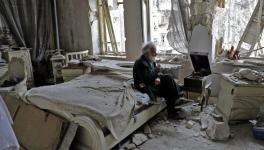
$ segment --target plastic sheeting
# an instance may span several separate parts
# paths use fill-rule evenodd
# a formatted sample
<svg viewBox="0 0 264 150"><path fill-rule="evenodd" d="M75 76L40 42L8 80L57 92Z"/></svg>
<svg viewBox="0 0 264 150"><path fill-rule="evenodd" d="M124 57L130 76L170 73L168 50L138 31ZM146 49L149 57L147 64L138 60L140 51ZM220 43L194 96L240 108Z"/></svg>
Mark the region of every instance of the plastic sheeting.
<svg viewBox="0 0 264 150"><path fill-rule="evenodd" d="M1 96L0 97L0 149L3 150L19 150L19 146L18 142L14 133L11 125L13 122L6 105L5 104Z"/></svg>
<svg viewBox="0 0 264 150"><path fill-rule="evenodd" d="M167 38L169 43L172 48L178 52L183 54L187 54L188 52L188 36L187 27L189 23L189 13L188 1L172 0L171 1L171 7L172 7L168 30Z"/></svg>

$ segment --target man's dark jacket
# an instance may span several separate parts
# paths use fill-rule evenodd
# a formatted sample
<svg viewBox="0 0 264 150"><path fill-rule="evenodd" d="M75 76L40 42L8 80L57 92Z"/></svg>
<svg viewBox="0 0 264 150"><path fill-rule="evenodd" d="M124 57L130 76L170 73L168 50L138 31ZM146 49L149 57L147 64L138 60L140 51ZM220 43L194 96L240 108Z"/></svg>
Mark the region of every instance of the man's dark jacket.
<svg viewBox="0 0 264 150"><path fill-rule="evenodd" d="M156 78L158 77L158 75L156 67L156 63L154 62L149 61L143 54L135 63L133 68L133 72L134 84L135 88L144 93L147 93L153 101L154 99L155 101L155 91L157 91L157 88L154 83ZM144 85L144 87L141 86L139 85Z"/></svg>

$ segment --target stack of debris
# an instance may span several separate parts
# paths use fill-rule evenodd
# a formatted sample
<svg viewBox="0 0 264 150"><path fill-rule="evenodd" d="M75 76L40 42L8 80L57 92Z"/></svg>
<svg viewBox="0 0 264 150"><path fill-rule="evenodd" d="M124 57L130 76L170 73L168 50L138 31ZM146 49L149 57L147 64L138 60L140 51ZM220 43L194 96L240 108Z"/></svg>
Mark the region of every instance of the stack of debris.
<svg viewBox="0 0 264 150"><path fill-rule="evenodd" d="M185 119L177 120L171 120L167 118L167 112L165 111L161 112L157 117L144 126L143 130L139 130L133 135L131 137L128 142L126 142L122 147L121 145L121 149L130 150L135 150L139 149L145 145L144 143L147 143L158 138L163 138L167 136L171 137L173 134L172 132L176 131L177 135L184 134L188 135L193 138L197 140L205 141L207 143L211 141L227 141L231 136L231 135L228 123L224 121L223 117L216 112L214 105L210 105L205 108L203 112L200 112L200 105L190 105L182 108L178 115Z"/></svg>
<svg viewBox="0 0 264 150"><path fill-rule="evenodd" d="M138 150L140 146L150 139L154 138L154 137L151 133L151 129L148 124L144 126L144 130L143 132L145 133L137 133L133 135L132 136L131 140L128 141L123 145L121 149L128 150Z"/></svg>
<svg viewBox="0 0 264 150"><path fill-rule="evenodd" d="M237 72L234 73L233 76L241 80L246 80L258 83L260 83L264 82L264 72L261 72L254 70L246 68L242 68L244 69L241 69Z"/></svg>

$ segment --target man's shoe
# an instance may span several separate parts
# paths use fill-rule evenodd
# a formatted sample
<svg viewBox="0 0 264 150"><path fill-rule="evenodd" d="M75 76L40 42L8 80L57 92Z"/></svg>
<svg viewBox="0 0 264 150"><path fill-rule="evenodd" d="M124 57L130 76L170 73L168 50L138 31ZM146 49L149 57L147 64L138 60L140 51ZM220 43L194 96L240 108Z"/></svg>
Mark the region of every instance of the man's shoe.
<svg viewBox="0 0 264 150"><path fill-rule="evenodd" d="M178 102L177 100L174 108L176 109L179 109L186 106L193 104L193 101L191 101L184 99L180 98L182 99L178 99Z"/></svg>
<svg viewBox="0 0 264 150"><path fill-rule="evenodd" d="M168 109L168 118L171 119L177 120L184 119L186 118L184 117L182 117L179 112L182 110L180 109L174 109L169 111Z"/></svg>
<svg viewBox="0 0 264 150"><path fill-rule="evenodd" d="M182 116L181 116L177 113L173 114L168 114L168 119L177 120L182 120L186 118Z"/></svg>

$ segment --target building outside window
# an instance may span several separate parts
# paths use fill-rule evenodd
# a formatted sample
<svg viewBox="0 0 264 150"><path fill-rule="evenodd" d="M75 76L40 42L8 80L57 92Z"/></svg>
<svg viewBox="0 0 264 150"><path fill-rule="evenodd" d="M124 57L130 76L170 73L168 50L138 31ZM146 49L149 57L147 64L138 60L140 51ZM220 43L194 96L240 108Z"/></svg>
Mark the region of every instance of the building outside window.
<svg viewBox="0 0 264 150"><path fill-rule="evenodd" d="M113 28L117 44L118 50L118 52L120 55L125 54L125 38L124 21L124 13L123 0L108 0L109 9L112 23ZM113 53L113 50L111 45L111 41L109 35L108 28L107 30L107 50L106 50L108 54Z"/></svg>
<svg viewBox="0 0 264 150"><path fill-rule="evenodd" d="M167 53L172 53L173 49L169 44L168 40L167 39L168 28L169 24L169 20L171 12L171 0L150 0L150 29L151 27L150 32L151 41L152 41L156 44L158 52L158 53L162 54Z"/></svg>

